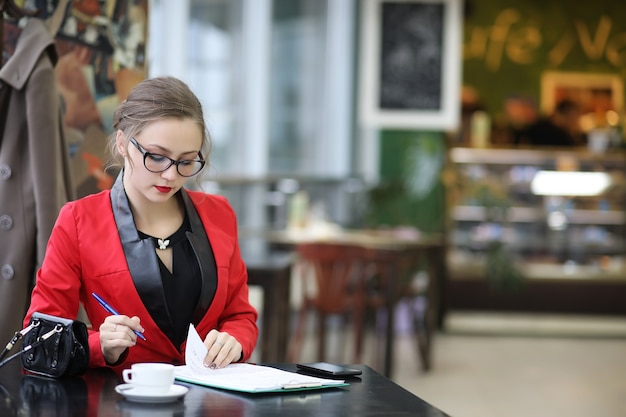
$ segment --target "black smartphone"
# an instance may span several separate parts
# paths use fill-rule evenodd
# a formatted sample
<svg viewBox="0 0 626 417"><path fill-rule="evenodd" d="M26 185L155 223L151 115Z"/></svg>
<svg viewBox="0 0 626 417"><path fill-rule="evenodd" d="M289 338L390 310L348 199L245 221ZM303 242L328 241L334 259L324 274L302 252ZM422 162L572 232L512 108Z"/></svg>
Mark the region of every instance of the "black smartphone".
<svg viewBox="0 0 626 417"><path fill-rule="evenodd" d="M361 375L362 371L360 370L334 364L323 362L316 362L314 363L300 363L296 364L297 368L303 372L308 373L314 374L318 376L335 377L344 377Z"/></svg>

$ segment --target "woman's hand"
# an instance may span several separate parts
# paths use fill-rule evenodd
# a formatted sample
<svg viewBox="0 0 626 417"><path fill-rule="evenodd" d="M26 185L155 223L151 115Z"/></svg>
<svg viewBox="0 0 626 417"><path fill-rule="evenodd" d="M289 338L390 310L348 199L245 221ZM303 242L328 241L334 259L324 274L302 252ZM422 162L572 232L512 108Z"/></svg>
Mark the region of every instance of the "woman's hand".
<svg viewBox="0 0 626 417"><path fill-rule="evenodd" d="M137 316L130 318L124 315L113 315L107 317L101 325L99 329L100 333L100 343L102 352L105 359L108 364L115 364L126 349L136 344L137 336L134 332L134 330L141 332L145 331L140 324L140 320Z"/></svg>
<svg viewBox="0 0 626 417"><path fill-rule="evenodd" d="M225 332L220 332L214 329L213 328L208 334L204 341L204 345L208 348L208 352L204 360L204 366L214 369L221 368L233 362L237 362L241 359L242 351L242 345L232 336Z"/></svg>

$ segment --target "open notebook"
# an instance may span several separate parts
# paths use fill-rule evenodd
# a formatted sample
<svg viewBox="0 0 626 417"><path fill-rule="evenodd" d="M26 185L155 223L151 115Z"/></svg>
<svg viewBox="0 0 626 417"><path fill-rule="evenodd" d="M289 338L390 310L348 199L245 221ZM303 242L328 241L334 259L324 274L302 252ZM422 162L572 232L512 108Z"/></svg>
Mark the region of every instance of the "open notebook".
<svg viewBox="0 0 626 417"><path fill-rule="evenodd" d="M194 326L190 324L185 354L186 358L186 365L176 367L175 376L177 380L216 388L250 393L281 392L297 391L347 386L344 380L325 379L282 370L271 367L243 363L231 364L221 369L212 370L204 367L202 363L207 351Z"/></svg>

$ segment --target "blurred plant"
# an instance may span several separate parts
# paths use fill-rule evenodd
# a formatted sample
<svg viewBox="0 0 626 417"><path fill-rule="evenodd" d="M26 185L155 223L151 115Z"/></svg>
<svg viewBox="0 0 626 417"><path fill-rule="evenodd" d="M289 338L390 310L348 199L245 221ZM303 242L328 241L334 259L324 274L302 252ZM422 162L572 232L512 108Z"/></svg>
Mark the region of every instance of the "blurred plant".
<svg viewBox="0 0 626 417"><path fill-rule="evenodd" d="M366 225L373 228L396 227L414 227L425 233L441 233L445 224L444 219L445 211L443 186L439 185L432 190L423 198L414 196L403 179L393 179L380 182L369 190L367 194Z"/></svg>
<svg viewBox="0 0 626 417"><path fill-rule="evenodd" d="M511 204L508 196L506 188L499 179L493 178L484 178L472 181L466 185L465 196L476 203L476 205L484 207L487 221L504 221Z"/></svg>
<svg viewBox="0 0 626 417"><path fill-rule="evenodd" d="M515 260L510 252L501 241L492 241L487 244L485 266L485 274L489 285L493 290L505 292L513 292L521 289L525 282L525 278L523 274L516 264Z"/></svg>
<svg viewBox="0 0 626 417"><path fill-rule="evenodd" d="M505 233L501 232L496 234L489 234L487 239L483 242L485 254L485 276L491 289L503 292L519 291L525 283L525 277L516 262L515 258L505 243ZM486 176L479 179L466 179L461 185L461 194L474 205L482 207L485 215L485 224L498 225L500 231L504 230L508 222L508 213L511 206L507 188L500 178Z"/></svg>

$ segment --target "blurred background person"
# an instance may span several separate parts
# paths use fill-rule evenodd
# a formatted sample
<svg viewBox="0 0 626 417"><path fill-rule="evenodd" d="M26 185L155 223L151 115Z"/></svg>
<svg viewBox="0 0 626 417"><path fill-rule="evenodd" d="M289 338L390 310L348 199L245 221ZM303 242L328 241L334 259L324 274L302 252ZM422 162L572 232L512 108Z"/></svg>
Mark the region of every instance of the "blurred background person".
<svg viewBox="0 0 626 417"><path fill-rule="evenodd" d="M526 129L520 133L516 144L521 145L544 146L580 146L585 144L584 134L581 129L580 123L581 111L580 105L574 101L569 99L564 99L557 104L553 113L547 117L540 118Z"/></svg>

